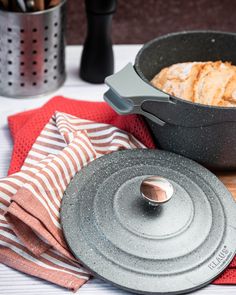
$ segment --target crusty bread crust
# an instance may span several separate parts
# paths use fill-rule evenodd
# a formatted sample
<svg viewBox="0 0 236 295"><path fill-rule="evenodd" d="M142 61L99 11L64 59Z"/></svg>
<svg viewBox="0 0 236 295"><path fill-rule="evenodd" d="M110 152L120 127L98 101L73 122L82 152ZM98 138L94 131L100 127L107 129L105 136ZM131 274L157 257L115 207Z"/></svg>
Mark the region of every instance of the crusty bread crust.
<svg viewBox="0 0 236 295"><path fill-rule="evenodd" d="M156 87L174 96L197 103L215 106L236 107L236 66L234 66L228 62L217 61L215 62L193 62L179 63L163 69L150 81Z"/></svg>

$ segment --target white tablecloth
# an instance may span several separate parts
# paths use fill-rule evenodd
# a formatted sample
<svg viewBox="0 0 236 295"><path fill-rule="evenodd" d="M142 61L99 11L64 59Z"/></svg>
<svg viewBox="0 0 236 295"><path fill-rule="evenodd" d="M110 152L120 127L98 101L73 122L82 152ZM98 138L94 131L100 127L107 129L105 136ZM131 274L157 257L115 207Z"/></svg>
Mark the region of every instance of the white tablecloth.
<svg viewBox="0 0 236 295"><path fill-rule="evenodd" d="M55 93L41 98L31 99L8 99L0 96L0 178L6 175L11 156L12 144L7 125L7 116L14 113L33 108L38 107L45 103L51 97L57 94L63 95L74 99L101 101L106 87L105 85L94 85L86 83L78 78L78 69L82 46L69 46L67 49L67 79L65 85ZM0 264L0 295L28 295L41 295L43 294L48 295L53 294L57 295L74 294L64 289L47 282L41 280L18 272ZM94 294L98 295L115 294L129 294L97 279L93 279L78 291L79 294ZM139 45L118 45L114 46L115 58L115 65L116 71L120 69L127 63L133 60L140 47ZM236 286L217 286L211 285L199 291L192 293L200 295L231 295L236 294Z"/></svg>

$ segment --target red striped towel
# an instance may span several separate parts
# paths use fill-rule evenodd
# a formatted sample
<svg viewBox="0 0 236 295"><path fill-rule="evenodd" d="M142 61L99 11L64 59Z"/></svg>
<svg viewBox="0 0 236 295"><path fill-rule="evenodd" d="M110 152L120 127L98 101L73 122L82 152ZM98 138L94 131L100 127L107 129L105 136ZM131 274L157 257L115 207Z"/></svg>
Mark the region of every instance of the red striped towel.
<svg viewBox="0 0 236 295"><path fill-rule="evenodd" d="M0 180L0 261L14 268L27 273L50 281L73 290L76 290L89 279L89 274L70 253L64 240L59 217L60 205L63 194L72 177L87 164L95 159L108 153L122 149L145 148L143 144L130 134L111 125L81 119L65 113L56 112L42 131L30 151L20 171Z"/></svg>
<svg viewBox="0 0 236 295"><path fill-rule="evenodd" d="M120 116L115 112L112 109L106 102L97 102L79 101L58 96L48 101L45 105L38 109L32 110L11 116L8 118L9 126L14 142L13 152L9 172L11 174L19 171L23 164L25 159L33 144L46 124L56 111L64 112L84 119L91 120L96 122L110 124L133 135L146 146L149 148L154 148L155 146L150 133L145 123L140 116L132 115Z"/></svg>

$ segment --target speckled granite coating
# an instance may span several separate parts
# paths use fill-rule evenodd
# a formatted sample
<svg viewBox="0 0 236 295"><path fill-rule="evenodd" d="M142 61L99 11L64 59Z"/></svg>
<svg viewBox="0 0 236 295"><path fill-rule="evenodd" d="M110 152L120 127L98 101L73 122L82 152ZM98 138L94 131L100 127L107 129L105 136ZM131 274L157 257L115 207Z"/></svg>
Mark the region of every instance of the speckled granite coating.
<svg viewBox="0 0 236 295"><path fill-rule="evenodd" d="M108 155L94 161L75 176L67 189L63 199L61 219L66 240L74 255L97 276L130 291L149 294L175 294L197 289L213 280L227 266L234 256L236 239L236 205L230 194L219 180L210 172L198 164L180 156L166 152L154 150L127 150ZM143 179L152 175L156 175L167 178L172 184L175 192L171 200L161 207L149 206L140 195L140 185Z"/></svg>

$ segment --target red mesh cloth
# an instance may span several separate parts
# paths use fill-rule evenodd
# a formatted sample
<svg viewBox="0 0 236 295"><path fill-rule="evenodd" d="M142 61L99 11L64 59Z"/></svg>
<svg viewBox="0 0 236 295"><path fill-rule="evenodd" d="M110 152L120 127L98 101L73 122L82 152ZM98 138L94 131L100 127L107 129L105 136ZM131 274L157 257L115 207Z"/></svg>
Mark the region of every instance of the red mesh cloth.
<svg viewBox="0 0 236 295"><path fill-rule="evenodd" d="M19 171L28 153L39 134L45 125L53 115L55 111L59 111L71 114L81 118L103 123L111 124L132 134L149 148L154 148L155 146L149 131L148 130L146 125L141 117L135 115L123 116L117 115L109 106L109 105L103 102L94 102L80 101L69 99L62 97L55 97L41 107L37 109L17 114L9 117L8 120L9 126L14 143L13 152L9 170L9 174Z"/></svg>
<svg viewBox="0 0 236 295"><path fill-rule="evenodd" d="M59 111L71 114L82 118L99 122L111 124L132 134L149 148L154 148L155 146L149 131L145 123L141 117L135 115L123 116L117 115L106 103L102 102L95 103L93 102L78 101L61 97L55 97L43 106L43 107L11 116L8 118L9 126L14 142L13 152L9 170L9 174L19 171L28 153L40 132L51 117L55 111ZM214 281L214 284L236 284L236 258L234 258L230 265L224 273Z"/></svg>

